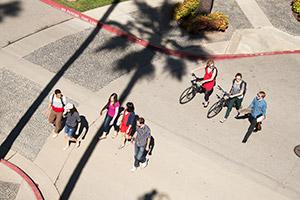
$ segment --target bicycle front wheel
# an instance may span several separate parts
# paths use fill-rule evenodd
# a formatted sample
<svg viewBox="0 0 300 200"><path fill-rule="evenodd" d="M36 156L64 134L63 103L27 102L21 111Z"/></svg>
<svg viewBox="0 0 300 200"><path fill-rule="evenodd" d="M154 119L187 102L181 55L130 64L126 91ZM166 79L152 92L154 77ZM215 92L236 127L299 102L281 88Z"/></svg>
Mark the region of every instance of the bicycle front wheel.
<svg viewBox="0 0 300 200"><path fill-rule="evenodd" d="M207 118L211 118L216 116L216 115L220 113L224 105L224 103L225 101L221 99L222 100L220 100L212 105L208 111L207 116Z"/></svg>
<svg viewBox="0 0 300 200"><path fill-rule="evenodd" d="M184 104L189 102L190 101L195 97L196 93L194 86L191 86L189 87L183 91L181 95L180 96L179 100L180 104Z"/></svg>

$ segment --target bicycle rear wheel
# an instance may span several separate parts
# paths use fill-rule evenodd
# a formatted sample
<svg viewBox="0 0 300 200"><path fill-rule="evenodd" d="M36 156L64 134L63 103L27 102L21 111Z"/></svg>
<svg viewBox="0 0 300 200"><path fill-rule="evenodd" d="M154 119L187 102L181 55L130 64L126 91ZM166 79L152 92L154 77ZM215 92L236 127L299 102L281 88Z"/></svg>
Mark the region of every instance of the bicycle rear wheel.
<svg viewBox="0 0 300 200"><path fill-rule="evenodd" d="M196 93L194 86L191 86L189 87L183 91L181 95L180 96L179 100L180 104L184 104L189 102L190 101L195 97Z"/></svg>
<svg viewBox="0 0 300 200"><path fill-rule="evenodd" d="M208 111L207 116L207 118L211 118L216 116L216 115L220 113L223 108L224 104L225 101L222 99L220 99L220 100L212 105Z"/></svg>

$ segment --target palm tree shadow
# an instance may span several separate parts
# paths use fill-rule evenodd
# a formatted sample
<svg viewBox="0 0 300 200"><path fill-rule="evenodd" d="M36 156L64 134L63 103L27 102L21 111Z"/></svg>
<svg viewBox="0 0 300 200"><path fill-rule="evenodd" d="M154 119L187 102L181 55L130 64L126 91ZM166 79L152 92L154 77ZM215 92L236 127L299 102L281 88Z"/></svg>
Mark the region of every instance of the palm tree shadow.
<svg viewBox="0 0 300 200"><path fill-rule="evenodd" d="M137 17L134 22L130 21L123 24L116 21L108 21L108 24L115 26L122 30L126 31L129 35L123 35L112 37L103 46L96 48L96 53L104 51L112 52L118 50L126 50L132 43L127 39L132 36L134 32L138 32L139 35L147 35L149 43L141 50L135 50L126 55L122 58L118 60L113 68L114 72L124 72L129 73L133 72L133 74L125 89L120 96L120 101L123 102L128 96L137 82L145 78L150 80L154 78L155 71L155 67L153 63L154 59L162 58L164 61L163 72L169 75L176 80L180 81L187 71L185 63L182 59L169 56L162 57L160 52L157 46L163 47L164 37L167 36L173 30L171 12L173 9L174 4L166 0L162 4L160 7L153 8L145 2L137 0L134 0L135 3L142 15L142 17ZM197 56L197 58L207 59L210 55L201 46L193 45L183 46L174 40L168 39L166 41L181 50L191 49L198 54L187 58L187 59L192 60ZM197 37L205 37L204 34Z"/></svg>
<svg viewBox="0 0 300 200"><path fill-rule="evenodd" d="M21 10L22 10L21 5L22 3L19 1L11 1L13 2L1 3L0 6L0 22L2 22L4 18L5 17L9 16L10 17L14 17L18 16Z"/></svg>

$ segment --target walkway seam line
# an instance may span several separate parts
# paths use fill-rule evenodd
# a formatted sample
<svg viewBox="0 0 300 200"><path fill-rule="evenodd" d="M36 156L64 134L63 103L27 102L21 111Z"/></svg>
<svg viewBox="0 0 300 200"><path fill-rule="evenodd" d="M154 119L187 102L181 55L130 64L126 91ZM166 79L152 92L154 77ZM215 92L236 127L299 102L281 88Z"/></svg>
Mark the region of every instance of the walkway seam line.
<svg viewBox="0 0 300 200"><path fill-rule="evenodd" d="M154 45L147 41L139 38L120 29L107 24L105 24L91 17L73 9L58 3L52 0L39 0L42 2L57 9L69 14L73 16L89 23L96 26L101 26L105 30L117 36L122 37L132 42L140 45L147 48L163 53L167 55L194 60L205 59L226 60L233 59L246 58L264 56L280 55L287 54L300 54L300 49L294 50L277 51L267 52L254 53L234 54L226 54L204 55L198 55L180 51L171 49L165 47Z"/></svg>

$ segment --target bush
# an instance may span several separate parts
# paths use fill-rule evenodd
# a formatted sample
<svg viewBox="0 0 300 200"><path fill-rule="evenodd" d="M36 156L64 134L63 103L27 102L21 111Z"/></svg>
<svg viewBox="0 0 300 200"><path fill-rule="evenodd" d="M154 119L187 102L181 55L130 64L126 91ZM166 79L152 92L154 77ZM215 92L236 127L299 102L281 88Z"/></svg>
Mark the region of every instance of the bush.
<svg viewBox="0 0 300 200"><path fill-rule="evenodd" d="M292 11L298 14L300 14L300 0L293 0L292 3Z"/></svg>
<svg viewBox="0 0 300 200"><path fill-rule="evenodd" d="M228 27L229 23L228 17L222 13L220 12L217 12L206 15L200 15L193 18L190 18L182 23L183 29L184 27L187 31L195 34L200 32L203 30L204 30L225 31Z"/></svg>
<svg viewBox="0 0 300 200"><path fill-rule="evenodd" d="M175 8L174 17L176 21L179 21L190 16L196 15L195 14L195 12L199 4L199 0L184 0L183 3L179 3L175 5Z"/></svg>

